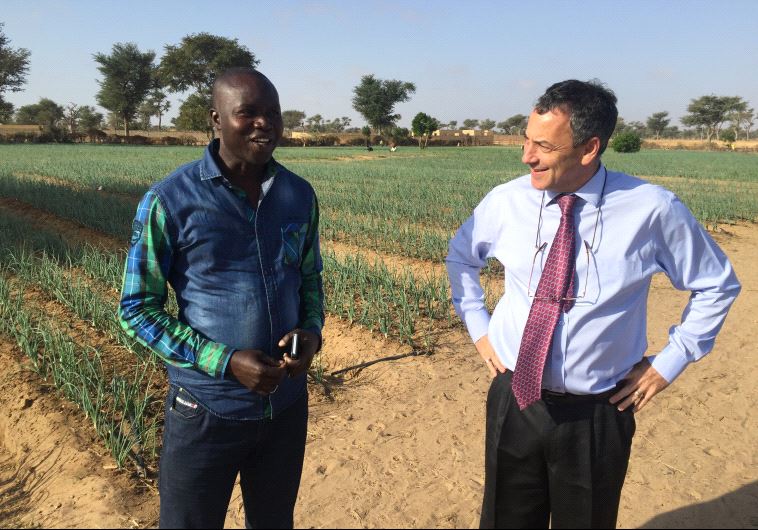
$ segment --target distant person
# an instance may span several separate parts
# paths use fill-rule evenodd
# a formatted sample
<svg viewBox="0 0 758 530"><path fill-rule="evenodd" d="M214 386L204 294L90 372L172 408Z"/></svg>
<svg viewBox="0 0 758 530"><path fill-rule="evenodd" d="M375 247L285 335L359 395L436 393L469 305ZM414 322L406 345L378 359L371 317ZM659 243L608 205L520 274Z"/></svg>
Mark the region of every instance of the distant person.
<svg viewBox="0 0 758 530"><path fill-rule="evenodd" d="M530 167L530 174L498 186L487 195L451 240L446 261L455 305L493 379L487 402L485 481L481 528L528 528L535 527L614 528L635 427L634 413L642 409L689 365L709 352L740 287L727 257L673 193L632 176L608 170L600 160L617 121L616 95L598 83L570 80L554 84L537 100L525 133L522 161ZM681 322L671 328L667 347L646 358L647 297L653 274L663 271L678 289L692 291ZM505 292L491 316L486 308L479 273L491 257L501 262L505 270Z"/></svg>
<svg viewBox="0 0 758 530"><path fill-rule="evenodd" d="M159 480L161 528L222 528L236 477L239 472L248 528L291 528L303 463L308 413L306 373L320 345L324 318L318 228L318 205L312 186L274 160L273 153L282 136L283 127L278 94L273 84L260 72L237 67L220 75L215 82L210 117L218 137L208 145L202 159L182 166L165 179L151 187L139 205L133 225L119 314L122 327L166 362L169 382ZM166 313L167 283L173 287L179 307L178 318ZM289 355L296 333L300 351L296 360Z"/></svg>

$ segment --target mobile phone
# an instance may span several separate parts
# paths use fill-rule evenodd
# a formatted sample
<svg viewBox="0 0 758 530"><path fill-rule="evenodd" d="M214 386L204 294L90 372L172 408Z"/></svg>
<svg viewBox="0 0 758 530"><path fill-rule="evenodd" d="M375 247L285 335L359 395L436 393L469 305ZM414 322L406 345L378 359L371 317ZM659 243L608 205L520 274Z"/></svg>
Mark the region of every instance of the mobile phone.
<svg viewBox="0 0 758 530"><path fill-rule="evenodd" d="M291 343L291 347L289 355L292 360L298 360L299 354L299 336L296 332L292 337Z"/></svg>

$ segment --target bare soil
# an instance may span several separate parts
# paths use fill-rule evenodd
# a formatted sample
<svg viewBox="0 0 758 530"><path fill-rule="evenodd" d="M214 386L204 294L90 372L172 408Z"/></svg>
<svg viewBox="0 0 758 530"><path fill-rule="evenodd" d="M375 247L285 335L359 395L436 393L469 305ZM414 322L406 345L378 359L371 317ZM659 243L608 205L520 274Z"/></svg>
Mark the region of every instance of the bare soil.
<svg viewBox="0 0 758 530"><path fill-rule="evenodd" d="M483 482L484 404L490 379L468 338L461 330L446 332L433 356L407 356L411 350L331 318L327 322L323 360L325 383L311 385L312 413L301 492L296 513L297 527L477 527ZM711 354L693 366L637 416L637 432L620 511L620 527L758 528L757 405L758 376L751 361L758 338L758 268L758 231L753 223L722 227L714 236L730 257L744 286ZM151 527L157 525L158 497L153 484L128 471L119 471L94 436L92 428L75 407L60 400L52 387L31 372L14 345L0 338L0 361L4 367L0 382L0 527ZM679 321L688 296L673 289L664 277L655 278L650 294L648 330L651 353L665 345L669 326ZM243 527L241 504L236 490L227 517L227 527ZM383 357L402 357L330 377L333 371ZM76 225L50 219L67 237L76 237ZM26 207L3 200L0 206L40 219ZM115 242L104 237L103 246L112 249Z"/></svg>

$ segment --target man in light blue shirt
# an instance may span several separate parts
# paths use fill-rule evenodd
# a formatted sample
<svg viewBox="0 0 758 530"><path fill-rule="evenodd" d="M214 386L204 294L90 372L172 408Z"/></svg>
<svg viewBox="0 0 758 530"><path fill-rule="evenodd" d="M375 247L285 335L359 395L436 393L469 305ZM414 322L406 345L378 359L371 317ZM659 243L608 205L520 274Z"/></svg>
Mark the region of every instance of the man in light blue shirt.
<svg viewBox="0 0 758 530"><path fill-rule="evenodd" d="M709 352L740 287L727 257L672 192L631 176L608 170L600 160L617 121L616 96L602 85L571 80L552 85L538 101L528 120L522 159L531 173L495 188L484 198L450 242L447 264L454 305L494 379L487 399L486 476L481 527L591 527L614 527L635 425L633 416L691 364ZM547 350L541 374L541 399L521 409L513 396L513 371L533 361L516 364L529 338L521 336L540 295L535 295L563 214L557 200L564 195L573 195L574 268L569 289L551 300L559 306L556 329L540 328ZM668 346L647 358L646 317L647 296L653 274L663 271L677 289L692 291L680 323L671 327ZM505 292L491 316L485 307L479 272L489 258L496 258L505 267Z"/></svg>

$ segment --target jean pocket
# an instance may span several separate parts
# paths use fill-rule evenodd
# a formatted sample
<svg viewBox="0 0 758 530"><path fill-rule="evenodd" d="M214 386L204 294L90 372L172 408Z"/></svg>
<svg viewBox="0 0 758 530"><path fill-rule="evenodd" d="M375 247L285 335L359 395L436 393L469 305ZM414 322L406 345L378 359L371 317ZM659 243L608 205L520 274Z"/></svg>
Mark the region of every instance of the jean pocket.
<svg viewBox="0 0 758 530"><path fill-rule="evenodd" d="M285 265L295 266L299 266L301 262L302 252L304 247L306 234L308 226L307 223L294 222L284 224L281 229L282 233L283 259Z"/></svg>
<svg viewBox="0 0 758 530"><path fill-rule="evenodd" d="M199 417L204 413L204 409L199 405L195 399L181 389L178 389L171 402L170 412L179 417L186 420L194 419Z"/></svg>

